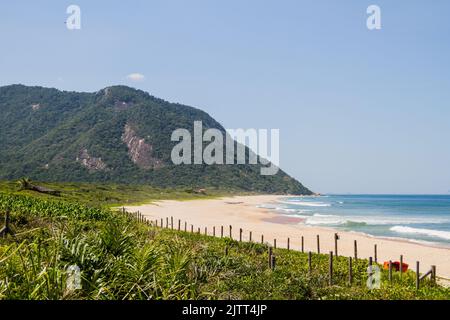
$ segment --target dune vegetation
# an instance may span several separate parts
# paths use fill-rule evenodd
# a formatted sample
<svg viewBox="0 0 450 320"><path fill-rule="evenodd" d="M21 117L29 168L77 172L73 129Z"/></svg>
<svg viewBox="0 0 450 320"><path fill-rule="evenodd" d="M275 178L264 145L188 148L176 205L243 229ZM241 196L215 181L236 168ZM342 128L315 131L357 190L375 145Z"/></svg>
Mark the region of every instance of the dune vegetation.
<svg viewBox="0 0 450 320"><path fill-rule="evenodd" d="M312 272L308 272L308 254L280 249L273 249L276 259L276 266L272 270L268 264L268 244L243 243L227 238L220 238L156 227L139 221L132 216L99 204L100 200L96 197L78 195L69 200L65 193L73 186L52 185L56 189L65 190L60 197L44 195L27 191L23 194L14 190L12 185L4 183L0 195L0 219L9 211L11 220L10 225L14 234L0 239L0 299L160 299L450 299L450 290L425 280L418 292L415 287L415 274L409 271L400 278L394 272L394 281L389 283L386 271L382 272L381 289L369 290L366 285L368 261L361 259L354 263L352 285L348 285L348 262L346 257L334 257L334 276L332 286L328 282L328 255L312 255ZM209 197L180 191L166 196L167 198ZM73 286L73 274L69 272L73 266L80 269L80 282L78 287ZM137 197L132 200L143 200Z"/></svg>

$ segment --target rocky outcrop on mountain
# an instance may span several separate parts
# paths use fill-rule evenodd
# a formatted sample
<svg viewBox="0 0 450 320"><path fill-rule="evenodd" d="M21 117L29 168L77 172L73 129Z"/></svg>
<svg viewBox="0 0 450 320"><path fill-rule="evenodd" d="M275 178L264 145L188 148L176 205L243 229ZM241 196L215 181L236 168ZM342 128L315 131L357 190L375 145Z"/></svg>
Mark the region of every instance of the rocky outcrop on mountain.
<svg viewBox="0 0 450 320"><path fill-rule="evenodd" d="M153 168L156 169L162 167L163 165L162 161L152 156L152 152L153 148L151 144L145 142L145 139L138 137L136 133L129 124L126 124L124 132L122 136L122 140L127 146L129 155L133 163L135 163L139 168L144 169L149 169Z"/></svg>
<svg viewBox="0 0 450 320"><path fill-rule="evenodd" d="M101 158L98 158L90 156L87 149L82 149L76 159L76 161L86 168L90 171L98 171L107 170L107 165L103 162Z"/></svg>

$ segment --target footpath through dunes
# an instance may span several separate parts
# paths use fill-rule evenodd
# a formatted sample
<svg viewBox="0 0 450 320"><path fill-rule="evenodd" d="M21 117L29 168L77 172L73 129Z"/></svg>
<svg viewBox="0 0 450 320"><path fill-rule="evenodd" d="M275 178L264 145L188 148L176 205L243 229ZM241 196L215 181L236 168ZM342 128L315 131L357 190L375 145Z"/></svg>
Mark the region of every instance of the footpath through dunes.
<svg viewBox="0 0 450 320"><path fill-rule="evenodd" d="M249 241L251 235L252 241L259 242L263 235L263 241L273 245L275 239L277 248L286 248L289 240L289 248L296 250L301 250L303 236L303 247L304 251L318 252L317 237L319 235L319 249L321 253L327 253L335 250L335 232L339 234L338 247L338 254L344 256L354 256L354 245L357 241L357 257L367 259L371 257L380 263L391 260L398 261L401 255L410 268L415 269L416 261L420 262L421 272L426 272L434 264L437 268L437 274L438 278L450 279L450 249L425 245L406 241L372 237L360 233L338 231L328 228L307 226L301 223L301 219L293 221L289 219L285 219L267 209L258 206L262 204L276 201L281 197L285 198L287 196L265 195L258 196L240 196L217 199L182 201L160 201L145 205L124 207L131 212L139 211L149 220L161 222L165 224L173 219L174 229L178 227L179 220L182 228L205 231L210 235L221 236L221 226L225 236L229 236L229 226L232 226L232 235L234 239L239 239L242 228L242 241Z"/></svg>

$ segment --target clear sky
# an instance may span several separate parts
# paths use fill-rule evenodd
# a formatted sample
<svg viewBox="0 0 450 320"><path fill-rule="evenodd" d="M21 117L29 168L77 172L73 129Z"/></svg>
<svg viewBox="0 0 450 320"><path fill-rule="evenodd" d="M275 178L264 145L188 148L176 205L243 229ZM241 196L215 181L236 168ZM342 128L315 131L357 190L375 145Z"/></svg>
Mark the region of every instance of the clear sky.
<svg viewBox="0 0 450 320"><path fill-rule="evenodd" d="M279 128L281 142L280 161L283 169L317 192L350 193L449 193L450 184L450 0L380 1L351 0L271 1L256 0L122 1L26 1L16 0L0 2L0 86L16 83L54 87L66 90L95 91L112 84L124 84L142 89L167 100L191 105L207 111L227 128ZM371 3L381 7L382 30L369 31L366 26L367 8ZM72 3L81 7L81 30L69 31L66 27L66 9ZM146 76L140 82L126 78L132 72Z"/></svg>

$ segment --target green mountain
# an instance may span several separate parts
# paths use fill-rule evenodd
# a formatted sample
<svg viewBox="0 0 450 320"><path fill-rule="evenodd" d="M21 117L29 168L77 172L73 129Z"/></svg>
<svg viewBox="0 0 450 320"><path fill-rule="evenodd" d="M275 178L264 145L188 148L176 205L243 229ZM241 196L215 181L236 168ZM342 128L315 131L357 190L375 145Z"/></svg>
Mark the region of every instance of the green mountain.
<svg viewBox="0 0 450 320"><path fill-rule="evenodd" d="M225 133L224 128L205 112L195 108L162 100L142 91L123 86L115 86L106 88L94 93L67 92L47 88L12 85L0 88L0 179L16 179L26 176L40 181L107 182L134 184L145 184L163 187L217 188L271 193L312 194L309 190L296 180L280 170L273 176L260 175L260 165L174 165L170 158L172 149L178 142L171 141L171 133L178 128L187 128L193 134L193 121L202 121L203 129L216 128ZM250 151L246 147L247 157Z"/></svg>

